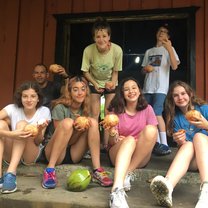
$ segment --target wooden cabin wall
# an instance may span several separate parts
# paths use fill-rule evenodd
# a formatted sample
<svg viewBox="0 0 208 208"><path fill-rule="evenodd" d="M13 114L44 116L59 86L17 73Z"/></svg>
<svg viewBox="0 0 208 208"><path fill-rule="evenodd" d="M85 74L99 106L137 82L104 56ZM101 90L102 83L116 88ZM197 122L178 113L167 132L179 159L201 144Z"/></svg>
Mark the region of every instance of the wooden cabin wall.
<svg viewBox="0 0 208 208"><path fill-rule="evenodd" d="M196 14L196 91L198 95L208 100L208 90L206 86L208 86L208 4L206 0L120 0L38 0L0 0L0 59L1 67L0 86L1 92L0 108L4 107L8 103L12 102L13 93L17 86L24 81L32 79L32 71L35 64L43 62L47 65L49 65L54 62L55 54L56 28L56 21L53 15L55 14L104 12L115 11L140 10L154 9L175 8L194 6L200 7Z"/></svg>

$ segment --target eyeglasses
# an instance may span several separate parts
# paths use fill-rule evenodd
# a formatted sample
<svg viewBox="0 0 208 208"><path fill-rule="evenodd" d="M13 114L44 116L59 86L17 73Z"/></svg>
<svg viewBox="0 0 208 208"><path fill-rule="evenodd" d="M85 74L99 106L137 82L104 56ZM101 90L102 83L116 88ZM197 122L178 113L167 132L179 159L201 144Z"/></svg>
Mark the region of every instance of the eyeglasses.
<svg viewBox="0 0 208 208"><path fill-rule="evenodd" d="M164 29L160 29L159 31L158 29L158 32L162 32L168 34L168 31Z"/></svg>

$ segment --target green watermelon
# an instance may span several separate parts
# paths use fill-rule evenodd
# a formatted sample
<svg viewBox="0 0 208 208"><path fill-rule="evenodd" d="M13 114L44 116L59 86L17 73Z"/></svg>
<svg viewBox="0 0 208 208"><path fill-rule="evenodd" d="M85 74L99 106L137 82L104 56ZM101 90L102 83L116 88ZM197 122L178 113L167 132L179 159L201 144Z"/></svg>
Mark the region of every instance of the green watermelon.
<svg viewBox="0 0 208 208"><path fill-rule="evenodd" d="M71 173L67 179L67 189L70 191L78 192L83 191L87 188L91 180L91 175L89 171L90 170L84 169L78 169L76 170L71 172Z"/></svg>

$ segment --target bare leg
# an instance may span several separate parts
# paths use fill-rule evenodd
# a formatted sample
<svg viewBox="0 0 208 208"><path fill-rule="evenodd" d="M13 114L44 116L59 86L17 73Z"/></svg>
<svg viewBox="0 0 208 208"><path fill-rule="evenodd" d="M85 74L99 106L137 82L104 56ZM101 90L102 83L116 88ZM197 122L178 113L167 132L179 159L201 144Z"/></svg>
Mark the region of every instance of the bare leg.
<svg viewBox="0 0 208 208"><path fill-rule="evenodd" d="M194 150L193 143L191 142L186 142L180 147L173 161L170 166L166 175L166 179L167 177L173 186L173 188L175 187L178 182L186 173L190 165L190 164L194 157Z"/></svg>
<svg viewBox="0 0 208 208"><path fill-rule="evenodd" d="M156 142L158 132L156 127L155 126L147 125L141 133L140 132L139 138L136 145L136 148L133 154L130 165L129 166L128 172L130 172L136 169L137 168L141 168L145 166L149 161L151 156L152 150Z"/></svg>
<svg viewBox="0 0 208 208"><path fill-rule="evenodd" d="M144 130L140 133L138 141L137 139L136 141L133 137L130 136L125 138L125 139L118 143L113 146L110 150L110 157L113 164L115 164L114 183L113 187L112 188L112 192L116 187L120 187L124 185L123 184L125 177L128 171L129 172L135 170L136 168L140 168L145 166L149 160L151 156L151 153L156 141L157 133L157 128L154 126L149 125L144 128Z"/></svg>
<svg viewBox="0 0 208 208"><path fill-rule="evenodd" d="M100 137L98 123L95 119L91 119L91 126L88 131L88 145L90 149L92 160L93 168L96 169L100 167Z"/></svg>
<svg viewBox="0 0 208 208"><path fill-rule="evenodd" d="M13 140L12 151L11 158L9 166L7 170L7 172L11 172L15 174L16 174L16 170L24 151L26 144L27 140L25 139L21 139L23 140ZM23 128L26 124L26 122L22 121L17 124L16 128L19 129ZM5 150L6 149L8 148L9 149L12 147L10 146L6 146L9 143L5 143Z"/></svg>
<svg viewBox="0 0 208 208"><path fill-rule="evenodd" d="M91 103L91 107L92 117L96 119L98 122L98 120L100 113L100 96L101 98L100 94L92 94L90 95Z"/></svg>
<svg viewBox="0 0 208 208"><path fill-rule="evenodd" d="M110 155L112 163L116 164L115 165L114 178L114 183L112 189L112 191L117 187L121 188L123 186L123 182L127 172L129 165L131 161L131 158L135 149L136 145L136 141L133 137L129 136L130 137L126 137L125 139L118 143L113 146L110 150Z"/></svg>
<svg viewBox="0 0 208 208"><path fill-rule="evenodd" d="M6 139L3 137L1 137L0 140L0 177L2 177L2 163L4 151L4 145L6 140L9 141L11 141L11 139L7 138ZM1 130L5 130L9 131L9 128L7 124L4 120L0 120L0 128ZM8 157L10 160L11 151L8 151ZM12 143L11 144L12 146Z"/></svg>
<svg viewBox="0 0 208 208"><path fill-rule="evenodd" d="M206 135L202 134L199 133L194 136L194 140L193 141L196 157L196 161L199 171L201 179L202 182L207 181L208 181L208 147L208 137Z"/></svg>
<svg viewBox="0 0 208 208"><path fill-rule="evenodd" d="M166 128L164 120L162 116L157 116L158 123L158 127L160 132L166 132Z"/></svg>
<svg viewBox="0 0 208 208"><path fill-rule="evenodd" d="M107 109L111 101L115 95L114 92L113 94L109 94L105 95L105 107L104 112L105 110L105 115L107 115L109 113ZM105 147L108 143L109 134L108 131L106 131L104 130L103 144Z"/></svg>
<svg viewBox="0 0 208 208"><path fill-rule="evenodd" d="M48 167L54 168L56 164L60 164L63 160L65 156L68 143L72 135L73 131L73 120L68 118L62 120L60 124L57 126L55 131L51 139L47 145L45 149L45 153L47 158L49 161Z"/></svg>

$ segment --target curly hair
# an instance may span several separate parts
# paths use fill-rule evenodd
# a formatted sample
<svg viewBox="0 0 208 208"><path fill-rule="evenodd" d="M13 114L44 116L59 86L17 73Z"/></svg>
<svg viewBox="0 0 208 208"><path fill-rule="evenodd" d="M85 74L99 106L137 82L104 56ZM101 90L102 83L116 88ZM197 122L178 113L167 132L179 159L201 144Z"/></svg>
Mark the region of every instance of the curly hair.
<svg viewBox="0 0 208 208"><path fill-rule="evenodd" d="M63 104L64 106L69 107L73 104L73 99L71 95L71 93L72 87L74 83L79 82L83 83L86 87L86 96L83 103L82 103L81 107L83 111L83 115L85 116L89 116L90 112L90 90L88 85L88 81L82 76L75 76L68 80L66 84L64 89L63 94L60 98L57 99L52 101L52 108L59 104Z"/></svg>
<svg viewBox="0 0 208 208"><path fill-rule="evenodd" d="M39 103L38 101L36 108L38 108L42 106L43 104L43 95L41 89L37 83L33 81L29 81L22 83L18 89L16 91L14 95L14 104L16 104L20 109L20 107L24 107L22 103L22 93L24 90L33 89L37 94L39 99Z"/></svg>
<svg viewBox="0 0 208 208"><path fill-rule="evenodd" d="M140 111L146 108L148 104L143 94L140 86L137 80L132 77L127 77L129 78L126 78L121 81L116 89L116 92L114 97L110 103L108 110L111 111L115 112L117 114L124 113L125 111L126 102L124 96L124 85L127 81L131 80L135 82L136 83L138 87L140 92L140 96L139 96L136 108L137 111Z"/></svg>
<svg viewBox="0 0 208 208"><path fill-rule="evenodd" d="M105 18L101 17L97 17L93 25L92 30L92 37L96 36L95 35L95 32L99 30L106 29L109 36L111 36L111 28L109 24Z"/></svg>
<svg viewBox="0 0 208 208"><path fill-rule="evenodd" d="M175 88L179 86L183 87L190 98L190 102L189 102L187 110L191 110L191 107L194 105L203 105L208 103L204 100L196 96L195 92L191 87L191 86L184 82L179 80L176 80L170 85L169 90L166 97L165 104L164 104L166 124L167 132L168 136L172 136L173 132L173 125L174 121L175 113L180 110L175 104L173 97L173 92Z"/></svg>

